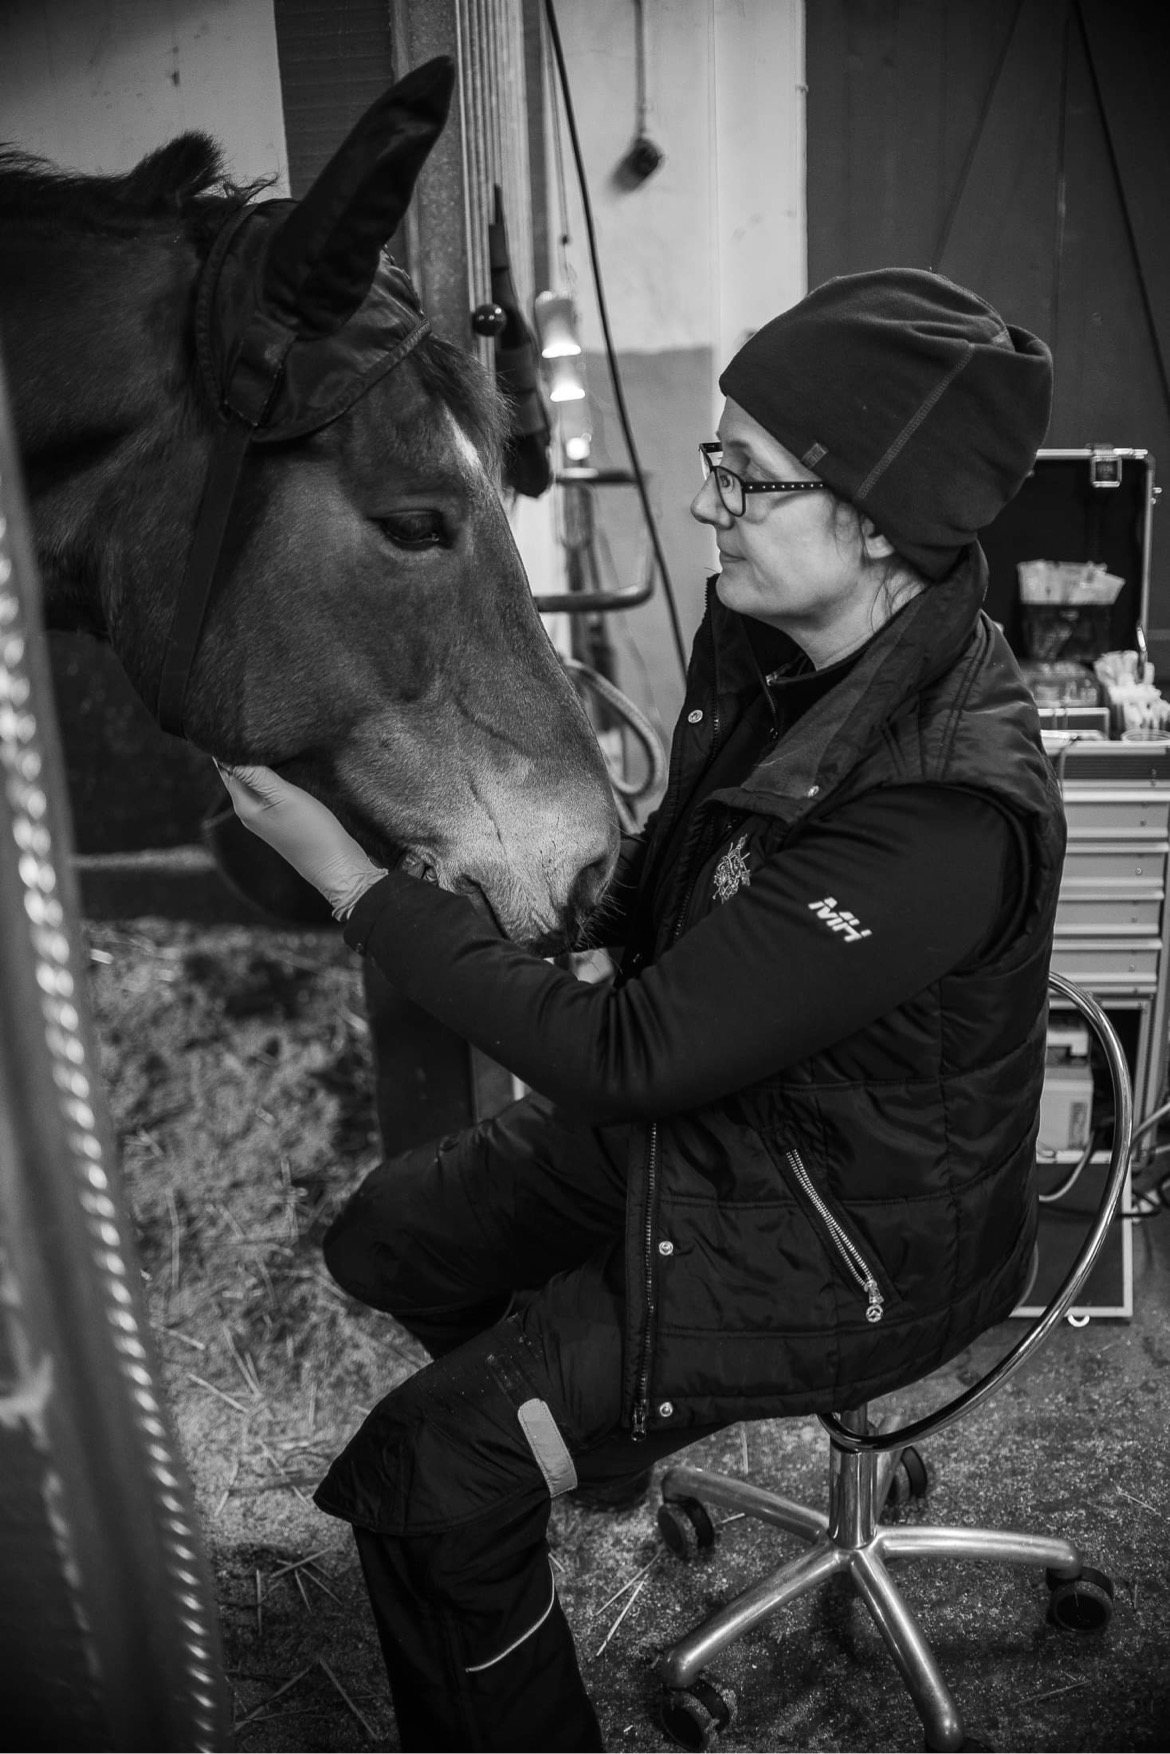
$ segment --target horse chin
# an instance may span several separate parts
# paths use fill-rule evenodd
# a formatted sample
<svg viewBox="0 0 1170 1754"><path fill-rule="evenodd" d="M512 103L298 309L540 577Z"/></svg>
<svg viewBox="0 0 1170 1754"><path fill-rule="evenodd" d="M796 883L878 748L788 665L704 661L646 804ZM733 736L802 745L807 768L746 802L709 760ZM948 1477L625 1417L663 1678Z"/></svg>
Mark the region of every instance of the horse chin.
<svg viewBox="0 0 1170 1754"><path fill-rule="evenodd" d="M486 889L473 879L464 876L443 885L466 898L486 922L490 923L500 936L540 956L553 954L561 945L559 935L510 906L498 897L494 901Z"/></svg>

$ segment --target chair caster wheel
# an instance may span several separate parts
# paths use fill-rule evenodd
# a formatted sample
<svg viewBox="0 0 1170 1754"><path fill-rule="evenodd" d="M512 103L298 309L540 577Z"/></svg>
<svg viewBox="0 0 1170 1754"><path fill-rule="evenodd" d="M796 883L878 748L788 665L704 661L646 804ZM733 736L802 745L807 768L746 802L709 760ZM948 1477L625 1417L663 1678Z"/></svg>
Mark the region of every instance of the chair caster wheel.
<svg viewBox="0 0 1170 1754"><path fill-rule="evenodd" d="M918 1450L912 1446L906 1446L901 1452L892 1477L886 1503L893 1506L901 1506L913 1499L922 1499L929 1492L930 1478L926 1464Z"/></svg>
<svg viewBox="0 0 1170 1754"><path fill-rule="evenodd" d="M657 1511L657 1526L668 1548L681 1560L687 1563L714 1546L716 1538L715 1528L706 1509L698 1499L685 1498L676 1500L665 1500Z"/></svg>
<svg viewBox="0 0 1170 1754"><path fill-rule="evenodd" d="M1107 1575L1091 1567L1084 1567L1077 1578L1062 1578L1050 1571L1045 1573L1050 1593L1049 1618L1061 1631L1085 1635L1102 1632L1108 1624L1113 1612L1114 1587Z"/></svg>
<svg viewBox="0 0 1170 1754"><path fill-rule="evenodd" d="M680 1746L692 1750L709 1750L715 1746L720 1735L734 1723L739 1699L734 1689L714 1675L701 1675L686 1689L663 1688L660 1709L660 1720L667 1735Z"/></svg>

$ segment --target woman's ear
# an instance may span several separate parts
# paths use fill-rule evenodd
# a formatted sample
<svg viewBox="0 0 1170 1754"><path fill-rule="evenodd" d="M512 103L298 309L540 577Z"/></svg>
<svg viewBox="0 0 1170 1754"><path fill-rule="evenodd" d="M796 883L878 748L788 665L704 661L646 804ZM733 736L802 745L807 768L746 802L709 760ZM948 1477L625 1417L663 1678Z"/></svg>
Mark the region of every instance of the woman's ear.
<svg viewBox="0 0 1170 1754"><path fill-rule="evenodd" d="M872 519L862 514L859 521L863 552L866 560L875 561L890 558L896 552L892 543L878 530Z"/></svg>

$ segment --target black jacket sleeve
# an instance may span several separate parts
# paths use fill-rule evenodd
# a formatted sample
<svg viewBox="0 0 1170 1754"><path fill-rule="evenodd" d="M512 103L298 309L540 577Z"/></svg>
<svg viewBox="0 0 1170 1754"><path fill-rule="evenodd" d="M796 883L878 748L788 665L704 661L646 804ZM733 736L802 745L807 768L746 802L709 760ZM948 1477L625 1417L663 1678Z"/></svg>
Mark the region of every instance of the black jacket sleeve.
<svg viewBox="0 0 1170 1754"><path fill-rule="evenodd" d="M1020 878L1015 831L994 804L953 788L919 786L884 790L848 804L752 873L751 883L703 918L636 980L587 984L505 940L470 902L392 871L358 902L344 935L351 946L368 953L397 988L549 1098L594 1121L646 1120L693 1108L759 1080L853 1034L978 954L1016 904ZM834 928L826 897L858 922L848 933Z"/></svg>
<svg viewBox="0 0 1170 1754"><path fill-rule="evenodd" d="M622 836L619 857L603 906L591 932L592 941L616 948L624 945L648 849L650 822L638 834Z"/></svg>

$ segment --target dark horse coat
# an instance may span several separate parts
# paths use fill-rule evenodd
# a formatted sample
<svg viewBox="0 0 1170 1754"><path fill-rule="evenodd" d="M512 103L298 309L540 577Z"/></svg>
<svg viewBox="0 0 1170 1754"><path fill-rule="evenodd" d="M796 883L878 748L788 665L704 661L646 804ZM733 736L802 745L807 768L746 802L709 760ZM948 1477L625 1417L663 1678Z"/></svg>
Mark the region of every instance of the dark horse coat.
<svg viewBox="0 0 1170 1754"><path fill-rule="evenodd" d="M1024 1280L1035 1232L1034 1145L1043 1072L1048 967L1065 832L1059 792L1040 742L1036 713L1006 643L980 609L986 579L982 553L974 546L953 571L898 612L735 785L696 799L713 761L761 702L761 670L742 618L726 610L712 590L693 654L666 796L646 838L624 933L624 962L615 991L589 989L490 934L462 901L391 872L357 904L346 937L379 961L393 981L567 1108L597 1119L632 1119L627 1208L624 1408L635 1431L845 1407L924 1375L1010 1311ZM924 820L941 787L976 798L1014 849L1020 889L978 950L872 1021L807 1057L777 1055L775 1071L746 1073L730 1095L654 1104L646 1068L658 1040L645 971L710 913L743 873L798 859L801 838L887 788L904 802L920 787ZM686 1029L670 1037L673 1080L686 1091ZM783 658L796 656L792 643L763 631Z"/></svg>

